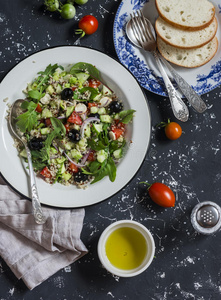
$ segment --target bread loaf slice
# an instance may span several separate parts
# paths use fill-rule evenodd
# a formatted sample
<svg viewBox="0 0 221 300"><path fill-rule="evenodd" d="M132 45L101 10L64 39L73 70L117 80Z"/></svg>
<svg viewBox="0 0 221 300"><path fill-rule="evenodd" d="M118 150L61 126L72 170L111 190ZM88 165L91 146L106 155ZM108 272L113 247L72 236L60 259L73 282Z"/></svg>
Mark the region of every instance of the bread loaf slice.
<svg viewBox="0 0 221 300"><path fill-rule="evenodd" d="M158 17L155 24L155 28L157 33L160 37L160 38L166 42L166 43L179 48L183 48L188 49L200 47L206 44L213 39L216 34L218 24L216 18L213 19L212 23L211 23L205 28L200 30L192 31L185 30L174 26L168 23L160 17Z"/></svg>
<svg viewBox="0 0 221 300"><path fill-rule="evenodd" d="M206 0L156 0L156 7L160 16L166 21L177 27L189 30L197 30L202 29L208 26L212 21L215 15L215 9L214 5L210 2Z"/></svg>
<svg viewBox="0 0 221 300"><path fill-rule="evenodd" d="M183 67L192 68L201 66L205 64L212 59L216 52L217 52L218 46L218 41L216 37L215 37L207 44L201 47L193 49L183 49L175 47L172 46L167 44L158 36L157 39L157 43L158 49L161 54L166 60L170 61L170 62Z"/></svg>

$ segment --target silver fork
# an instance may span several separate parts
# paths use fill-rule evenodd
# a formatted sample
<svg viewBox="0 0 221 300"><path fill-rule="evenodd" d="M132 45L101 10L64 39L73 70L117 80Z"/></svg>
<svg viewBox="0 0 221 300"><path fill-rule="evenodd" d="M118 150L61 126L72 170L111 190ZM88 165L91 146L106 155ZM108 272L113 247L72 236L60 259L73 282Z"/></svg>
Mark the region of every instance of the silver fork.
<svg viewBox="0 0 221 300"><path fill-rule="evenodd" d="M160 60L156 50L156 41L151 31L147 29L146 22L144 17L141 11L137 11L137 16L134 12L131 16L132 26L132 30L136 39L139 44L144 50L152 53L155 59L165 84L171 104L172 110L176 118L181 121L186 122L189 116L189 111L186 105L181 98L175 89L170 80Z"/></svg>
<svg viewBox="0 0 221 300"><path fill-rule="evenodd" d="M176 71L166 59L161 55L160 55L158 51L158 55L159 55L161 60L166 66L172 75L180 89L186 98L195 110L199 113L203 113L207 108L206 104L205 103L201 98L194 90ZM152 37L156 40L154 27L153 27L152 23L148 19L144 17L142 12L140 12L143 22L146 22L147 27L146 29L151 33Z"/></svg>

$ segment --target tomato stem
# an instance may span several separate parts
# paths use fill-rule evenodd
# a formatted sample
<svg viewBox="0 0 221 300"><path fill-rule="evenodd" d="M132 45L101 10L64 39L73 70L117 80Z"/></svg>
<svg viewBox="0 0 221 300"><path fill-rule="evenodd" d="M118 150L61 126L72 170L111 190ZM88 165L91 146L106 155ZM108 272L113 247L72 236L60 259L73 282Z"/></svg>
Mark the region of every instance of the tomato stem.
<svg viewBox="0 0 221 300"><path fill-rule="evenodd" d="M165 127L171 122L169 118L167 121L168 122L161 122L156 125L157 128L160 127L162 128Z"/></svg>
<svg viewBox="0 0 221 300"><path fill-rule="evenodd" d="M85 31L84 31L81 29L76 29L75 32L75 34L81 34L80 38L83 38L85 35Z"/></svg>
<svg viewBox="0 0 221 300"><path fill-rule="evenodd" d="M141 182L138 184L144 184L148 186L148 191L149 189L150 188L152 184L150 184L146 182Z"/></svg>

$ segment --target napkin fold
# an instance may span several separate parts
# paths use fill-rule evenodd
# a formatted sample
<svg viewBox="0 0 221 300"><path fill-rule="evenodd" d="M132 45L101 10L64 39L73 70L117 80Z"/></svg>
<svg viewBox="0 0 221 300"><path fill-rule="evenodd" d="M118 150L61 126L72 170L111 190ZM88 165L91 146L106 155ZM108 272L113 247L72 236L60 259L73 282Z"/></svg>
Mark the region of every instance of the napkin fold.
<svg viewBox="0 0 221 300"><path fill-rule="evenodd" d="M69 265L87 253L87 249L81 240L80 235L82 230L85 211L84 209L55 209L46 207L42 207L44 214L47 219L46 223L42 225L36 224L32 213L32 206L31 201L22 198L13 191L0 178L0 254L17 278L22 279L28 288L32 289L44 281L59 270Z"/></svg>

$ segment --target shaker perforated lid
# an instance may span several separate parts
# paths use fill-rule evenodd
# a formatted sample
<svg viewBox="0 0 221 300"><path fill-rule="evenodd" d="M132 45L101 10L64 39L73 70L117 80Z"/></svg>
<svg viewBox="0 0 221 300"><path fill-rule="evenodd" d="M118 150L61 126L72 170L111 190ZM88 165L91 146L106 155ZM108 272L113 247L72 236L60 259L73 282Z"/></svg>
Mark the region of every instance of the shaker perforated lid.
<svg viewBox="0 0 221 300"><path fill-rule="evenodd" d="M200 233L205 234L212 234L219 230L221 226L221 208L217 204L213 202L207 201L208 202L203 202L196 205L192 211L191 216L191 221L194 228L194 229Z"/></svg>

